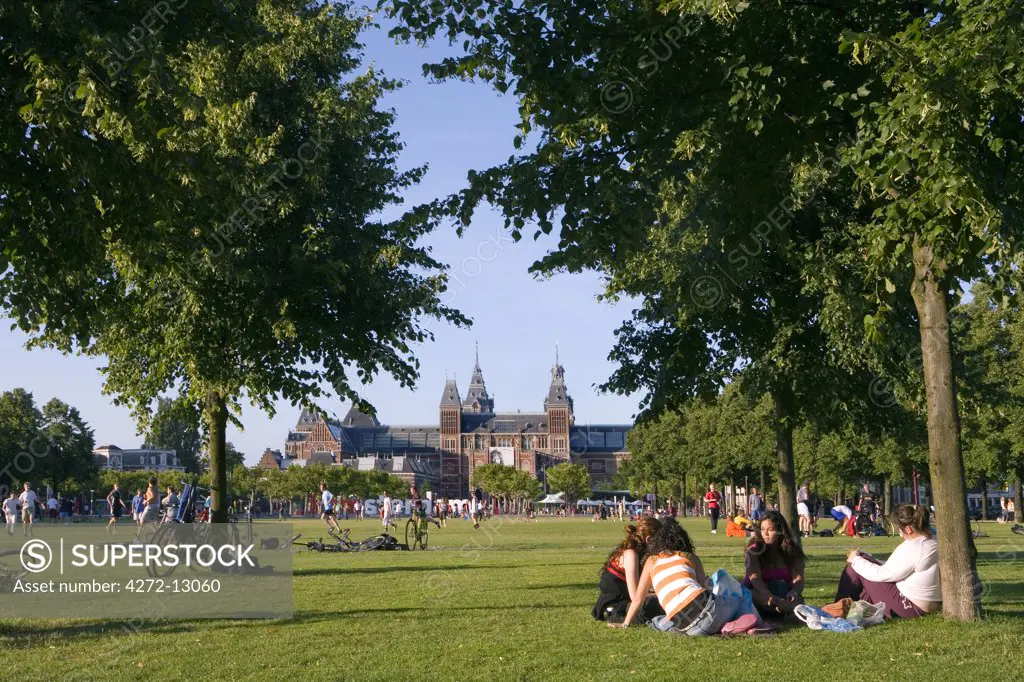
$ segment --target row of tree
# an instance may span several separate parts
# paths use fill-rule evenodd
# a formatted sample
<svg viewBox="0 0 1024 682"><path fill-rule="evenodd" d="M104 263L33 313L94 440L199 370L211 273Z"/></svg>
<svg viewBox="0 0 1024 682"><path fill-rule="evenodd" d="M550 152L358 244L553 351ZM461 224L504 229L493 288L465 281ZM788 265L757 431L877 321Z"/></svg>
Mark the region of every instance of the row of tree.
<svg viewBox="0 0 1024 682"><path fill-rule="evenodd" d="M0 491L18 490L23 482L50 486L55 490L81 490L81 484L95 480L96 468L93 457L94 439L93 432L76 409L55 398L39 408L30 393L20 387L0 394Z"/></svg>
<svg viewBox="0 0 1024 682"><path fill-rule="evenodd" d="M535 500L541 494L541 487L539 481L532 474L513 467L500 464L488 464L475 468L472 475L472 484L497 500L503 509L510 513L521 513L527 502Z"/></svg>
<svg viewBox="0 0 1024 682"><path fill-rule="evenodd" d="M291 505L297 500L306 500L310 496L319 497L321 483L326 483L336 497L374 498L386 494L399 498L407 495L408 487L402 479L384 471L361 471L348 467L329 466L317 463L303 467L294 465L284 470L237 466L228 475L228 494L231 499L251 505L259 495L273 505L277 503ZM180 493L185 475L179 471L125 471L103 470L89 485L96 484L95 490L105 496L116 482L129 495L138 490L145 490L151 477L157 478L161 498L168 487L172 487ZM212 473L206 472L198 477L197 483L201 489L210 490L212 482Z"/></svg>
<svg viewBox="0 0 1024 682"><path fill-rule="evenodd" d="M21 387L0 394L0 484L14 489L24 482L47 485L54 489L71 493L88 490L100 483L93 453L96 444L93 431L76 409L55 398L38 408L31 393ZM174 450L180 462L189 473L198 473L209 465L197 412L181 402L161 397L154 419L149 423L143 446ZM232 469L244 464L244 455L228 441L225 447L226 460Z"/></svg>
<svg viewBox="0 0 1024 682"><path fill-rule="evenodd" d="M640 425L628 436L632 457L620 466L619 480L636 494L651 492L699 497L708 482L751 481L778 495L778 488L765 480L764 472L773 465L773 416L770 396L752 391L741 372L720 394L707 399L697 398ZM1024 473L1024 432L1019 424L1024 415L1024 314L1009 301L992 302L991 284L982 280L972 286L972 299L952 309L952 322L959 342L954 355L961 406L963 453L968 480L984 491L989 484L1013 488L1021 505L1021 478ZM888 501L891 485L910 485L914 472L920 472L929 484L927 431L923 411L908 408L882 384L874 384L872 409L866 412L846 411L825 419L802 418L793 429L795 478L812 481L821 495L838 499L868 480L878 483ZM987 514L988 497L984 494L982 513Z"/></svg>

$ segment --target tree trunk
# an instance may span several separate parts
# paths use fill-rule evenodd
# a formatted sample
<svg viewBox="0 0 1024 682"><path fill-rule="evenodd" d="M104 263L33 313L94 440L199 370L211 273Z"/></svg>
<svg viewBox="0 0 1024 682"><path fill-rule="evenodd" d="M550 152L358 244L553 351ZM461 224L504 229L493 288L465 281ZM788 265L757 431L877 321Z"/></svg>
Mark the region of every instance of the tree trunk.
<svg viewBox="0 0 1024 682"><path fill-rule="evenodd" d="M656 479L653 484L653 494L652 511L652 515L656 513L658 508L657 505L658 496L657 483Z"/></svg>
<svg viewBox="0 0 1024 682"><path fill-rule="evenodd" d="M736 500L736 488L734 478L730 477L730 486L729 488L730 502L725 511L730 516L735 516L735 511L738 506Z"/></svg>
<svg viewBox="0 0 1024 682"><path fill-rule="evenodd" d="M680 504L681 510L681 516L686 519L687 513L686 475L684 472L681 477L680 487L681 491L681 500Z"/></svg>
<svg viewBox="0 0 1024 682"><path fill-rule="evenodd" d="M892 512L892 483L891 476L887 474L884 478L883 489L883 512L886 517L890 516Z"/></svg>
<svg viewBox="0 0 1024 682"><path fill-rule="evenodd" d="M217 391L210 391L207 397L205 411L209 432L209 443L208 450L211 479L211 493L212 497L211 512L212 521L216 523L227 523L227 486L226 463L226 433L227 413L225 397Z"/></svg>
<svg viewBox="0 0 1024 682"><path fill-rule="evenodd" d="M1024 506L1024 491L1022 491L1022 473L1018 470L1014 483L1015 492L1013 497L1014 501L1014 523L1021 523L1022 515L1024 515L1024 510L1022 510L1022 506Z"/></svg>
<svg viewBox="0 0 1024 682"><path fill-rule="evenodd" d="M776 442L777 482L779 512L793 528L798 528L798 516L796 510L796 499L795 474L792 447L793 416L792 405L792 390L788 384L782 383L773 392L775 419L774 426Z"/></svg>
<svg viewBox="0 0 1024 682"><path fill-rule="evenodd" d="M929 468L935 509L944 618L961 621L978 620L981 616L979 584L975 564L975 551L969 530L966 505L966 486L959 437L959 422L952 362L951 343L946 288L942 281L946 265L937 261L931 246L925 246L915 239L913 247L914 263L914 279L911 289L919 319L923 366L927 403L927 422L929 445Z"/></svg>
<svg viewBox="0 0 1024 682"><path fill-rule="evenodd" d="M988 509L987 486L986 476L982 473L979 477L979 485L981 492L981 520L988 520Z"/></svg>
<svg viewBox="0 0 1024 682"><path fill-rule="evenodd" d="M766 475L766 470L764 466L760 467L760 491L763 503L764 510L767 510L768 506L768 495Z"/></svg>

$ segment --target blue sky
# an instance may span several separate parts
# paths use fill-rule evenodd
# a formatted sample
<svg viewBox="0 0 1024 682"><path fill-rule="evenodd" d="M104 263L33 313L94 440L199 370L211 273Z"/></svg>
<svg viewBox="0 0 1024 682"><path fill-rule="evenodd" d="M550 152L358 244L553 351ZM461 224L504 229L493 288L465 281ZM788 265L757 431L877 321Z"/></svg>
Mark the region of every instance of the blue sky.
<svg viewBox="0 0 1024 682"><path fill-rule="evenodd" d="M435 424L445 373L455 375L464 396L473 365L474 343L479 341L480 359L488 389L496 400L496 410L540 410L547 389L557 341L569 391L574 398L577 424L628 423L640 398L598 395L594 387L605 380L615 368L606 358L614 342L613 330L628 316L632 306L627 302L614 306L594 300L601 287L597 274L563 275L537 282L526 269L557 243L554 236L512 244L497 214L483 209L461 239L448 227L428 238L437 258L452 267L452 288L446 299L474 321L472 329L462 330L434 324L435 342L415 349L422 366L417 391L405 390L383 377L363 390L385 424ZM406 145L402 166L431 165L426 179L406 196L409 203L426 201L462 188L468 169L485 168L505 160L514 152L512 142L518 117L514 96L500 96L484 84L450 83L430 84L421 75L421 65L443 53L446 47L394 46L381 32L365 34L366 58L390 77L408 80L408 85L383 103L397 112L397 127ZM26 337L0 324L0 391L20 386L33 393L39 405L55 396L77 407L94 429L97 443L133 447L142 443L128 409L112 405L111 397L101 394L100 360L24 348ZM228 437L253 464L265 447L282 448L287 431L295 422L298 411L282 401L274 418L245 404L243 411L244 433L229 427ZM324 401L322 408L343 414L347 407L335 401Z"/></svg>

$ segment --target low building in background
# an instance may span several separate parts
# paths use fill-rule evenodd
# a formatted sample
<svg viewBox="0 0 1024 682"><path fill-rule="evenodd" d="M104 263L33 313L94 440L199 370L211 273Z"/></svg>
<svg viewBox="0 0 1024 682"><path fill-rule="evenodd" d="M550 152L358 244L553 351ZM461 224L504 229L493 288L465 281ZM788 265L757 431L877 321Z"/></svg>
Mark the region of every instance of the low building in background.
<svg viewBox="0 0 1024 682"><path fill-rule="evenodd" d="M122 449L115 445L103 445L94 449L93 453L97 466L101 469L110 469L122 471L145 470L163 471L168 470L175 470L184 471L185 467L180 464L175 450L167 449L150 448L145 445L135 449Z"/></svg>

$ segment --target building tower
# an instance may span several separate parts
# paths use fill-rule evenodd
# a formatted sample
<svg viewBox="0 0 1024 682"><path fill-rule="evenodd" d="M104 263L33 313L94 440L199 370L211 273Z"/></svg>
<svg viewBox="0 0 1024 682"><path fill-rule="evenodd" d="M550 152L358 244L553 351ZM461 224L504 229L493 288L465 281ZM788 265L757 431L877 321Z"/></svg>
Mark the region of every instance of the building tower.
<svg viewBox="0 0 1024 682"><path fill-rule="evenodd" d="M477 346L475 363L467 395L463 403L463 411L471 413L482 413L489 414L494 412L494 399L488 395L479 361L479 351Z"/></svg>
<svg viewBox="0 0 1024 682"><path fill-rule="evenodd" d="M544 403L544 408L547 415L549 448L554 458L569 459L570 431L574 419L573 412L573 402L567 391L564 378L564 369L560 364L556 345L556 354L555 363L551 371L551 382Z"/></svg>
<svg viewBox="0 0 1024 682"><path fill-rule="evenodd" d="M454 379L447 379L440 403L440 457L442 494L450 499L461 497L463 489L463 459L460 446L462 402Z"/></svg>

